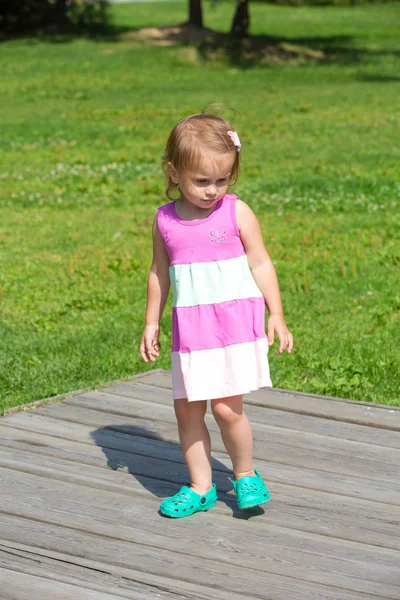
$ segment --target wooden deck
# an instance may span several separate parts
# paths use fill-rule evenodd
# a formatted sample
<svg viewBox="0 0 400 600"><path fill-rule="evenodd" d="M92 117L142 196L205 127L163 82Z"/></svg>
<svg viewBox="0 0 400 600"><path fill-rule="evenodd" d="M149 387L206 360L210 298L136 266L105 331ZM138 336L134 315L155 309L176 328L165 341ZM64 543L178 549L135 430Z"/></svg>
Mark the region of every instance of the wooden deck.
<svg viewBox="0 0 400 600"><path fill-rule="evenodd" d="M267 506L243 513L236 509L230 481L230 464L211 414L207 415L213 442L213 467L220 498L215 509L180 520L167 519L158 514L159 499L176 492L188 479L179 446L171 396L171 375L161 370L91 393L79 393L65 400L17 412L0 420L0 600L208 599L229 600L257 599L280 600L400 600L400 410L275 390L258 391L247 398L247 411L253 426L255 463L271 491L272 499Z"/></svg>

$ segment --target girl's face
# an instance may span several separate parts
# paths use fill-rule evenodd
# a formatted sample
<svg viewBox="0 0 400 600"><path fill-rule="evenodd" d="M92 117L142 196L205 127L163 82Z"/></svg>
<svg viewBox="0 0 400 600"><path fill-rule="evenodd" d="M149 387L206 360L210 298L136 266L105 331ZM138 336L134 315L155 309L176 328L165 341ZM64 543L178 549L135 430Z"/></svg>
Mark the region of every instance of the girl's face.
<svg viewBox="0 0 400 600"><path fill-rule="evenodd" d="M228 187L235 158L232 153L222 154L204 153L201 157L199 164L195 167L183 173L178 173L171 163L168 164L169 174L173 182L177 184L181 192L182 199L195 206L201 209L211 209L225 194Z"/></svg>

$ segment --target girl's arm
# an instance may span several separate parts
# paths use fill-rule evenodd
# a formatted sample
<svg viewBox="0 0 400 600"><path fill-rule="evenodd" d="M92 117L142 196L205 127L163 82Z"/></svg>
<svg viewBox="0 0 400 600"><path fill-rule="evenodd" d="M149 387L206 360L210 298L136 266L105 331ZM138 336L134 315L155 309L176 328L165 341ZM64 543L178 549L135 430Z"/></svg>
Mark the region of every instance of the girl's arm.
<svg viewBox="0 0 400 600"><path fill-rule="evenodd" d="M170 286L169 267L169 258L164 245L158 226L156 217L153 224L153 258L151 267L148 278L147 293L147 300L145 322L145 326L140 345L140 354L145 362L152 361L154 362L159 355L160 347L158 341L160 330L160 322L168 296Z"/></svg>
<svg viewBox="0 0 400 600"><path fill-rule="evenodd" d="M236 215L241 239L247 255L249 265L255 281L263 295L267 307L270 314L268 322L268 341L271 346L274 341L274 334L277 333L280 341L280 346L278 352L279 355L287 348L290 354L293 347L293 337L287 327L283 317L283 312L278 281L274 266L265 248L259 223L251 208L241 200L236 200Z"/></svg>

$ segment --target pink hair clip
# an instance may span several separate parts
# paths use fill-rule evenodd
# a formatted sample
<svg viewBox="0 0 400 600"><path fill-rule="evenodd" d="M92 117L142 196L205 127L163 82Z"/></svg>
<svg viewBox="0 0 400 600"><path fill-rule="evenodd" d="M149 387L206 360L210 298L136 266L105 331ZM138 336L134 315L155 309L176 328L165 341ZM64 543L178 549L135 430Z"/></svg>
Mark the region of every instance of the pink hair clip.
<svg viewBox="0 0 400 600"><path fill-rule="evenodd" d="M227 133L232 140L235 146L237 152L240 152L241 146L240 140L238 135L236 131L227 131Z"/></svg>

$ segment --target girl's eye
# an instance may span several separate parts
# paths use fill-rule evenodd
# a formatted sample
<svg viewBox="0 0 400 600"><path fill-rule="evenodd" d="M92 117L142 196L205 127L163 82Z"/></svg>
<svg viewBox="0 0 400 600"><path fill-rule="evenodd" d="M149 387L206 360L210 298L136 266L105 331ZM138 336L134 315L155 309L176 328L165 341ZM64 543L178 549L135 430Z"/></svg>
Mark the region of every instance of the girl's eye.
<svg viewBox="0 0 400 600"><path fill-rule="evenodd" d="M224 183L225 183L227 179L226 178L222 178L218 180L219 182Z"/></svg>
<svg viewBox="0 0 400 600"><path fill-rule="evenodd" d="M207 180L205 179L198 179L197 178L196 183L203 184L207 182Z"/></svg>

